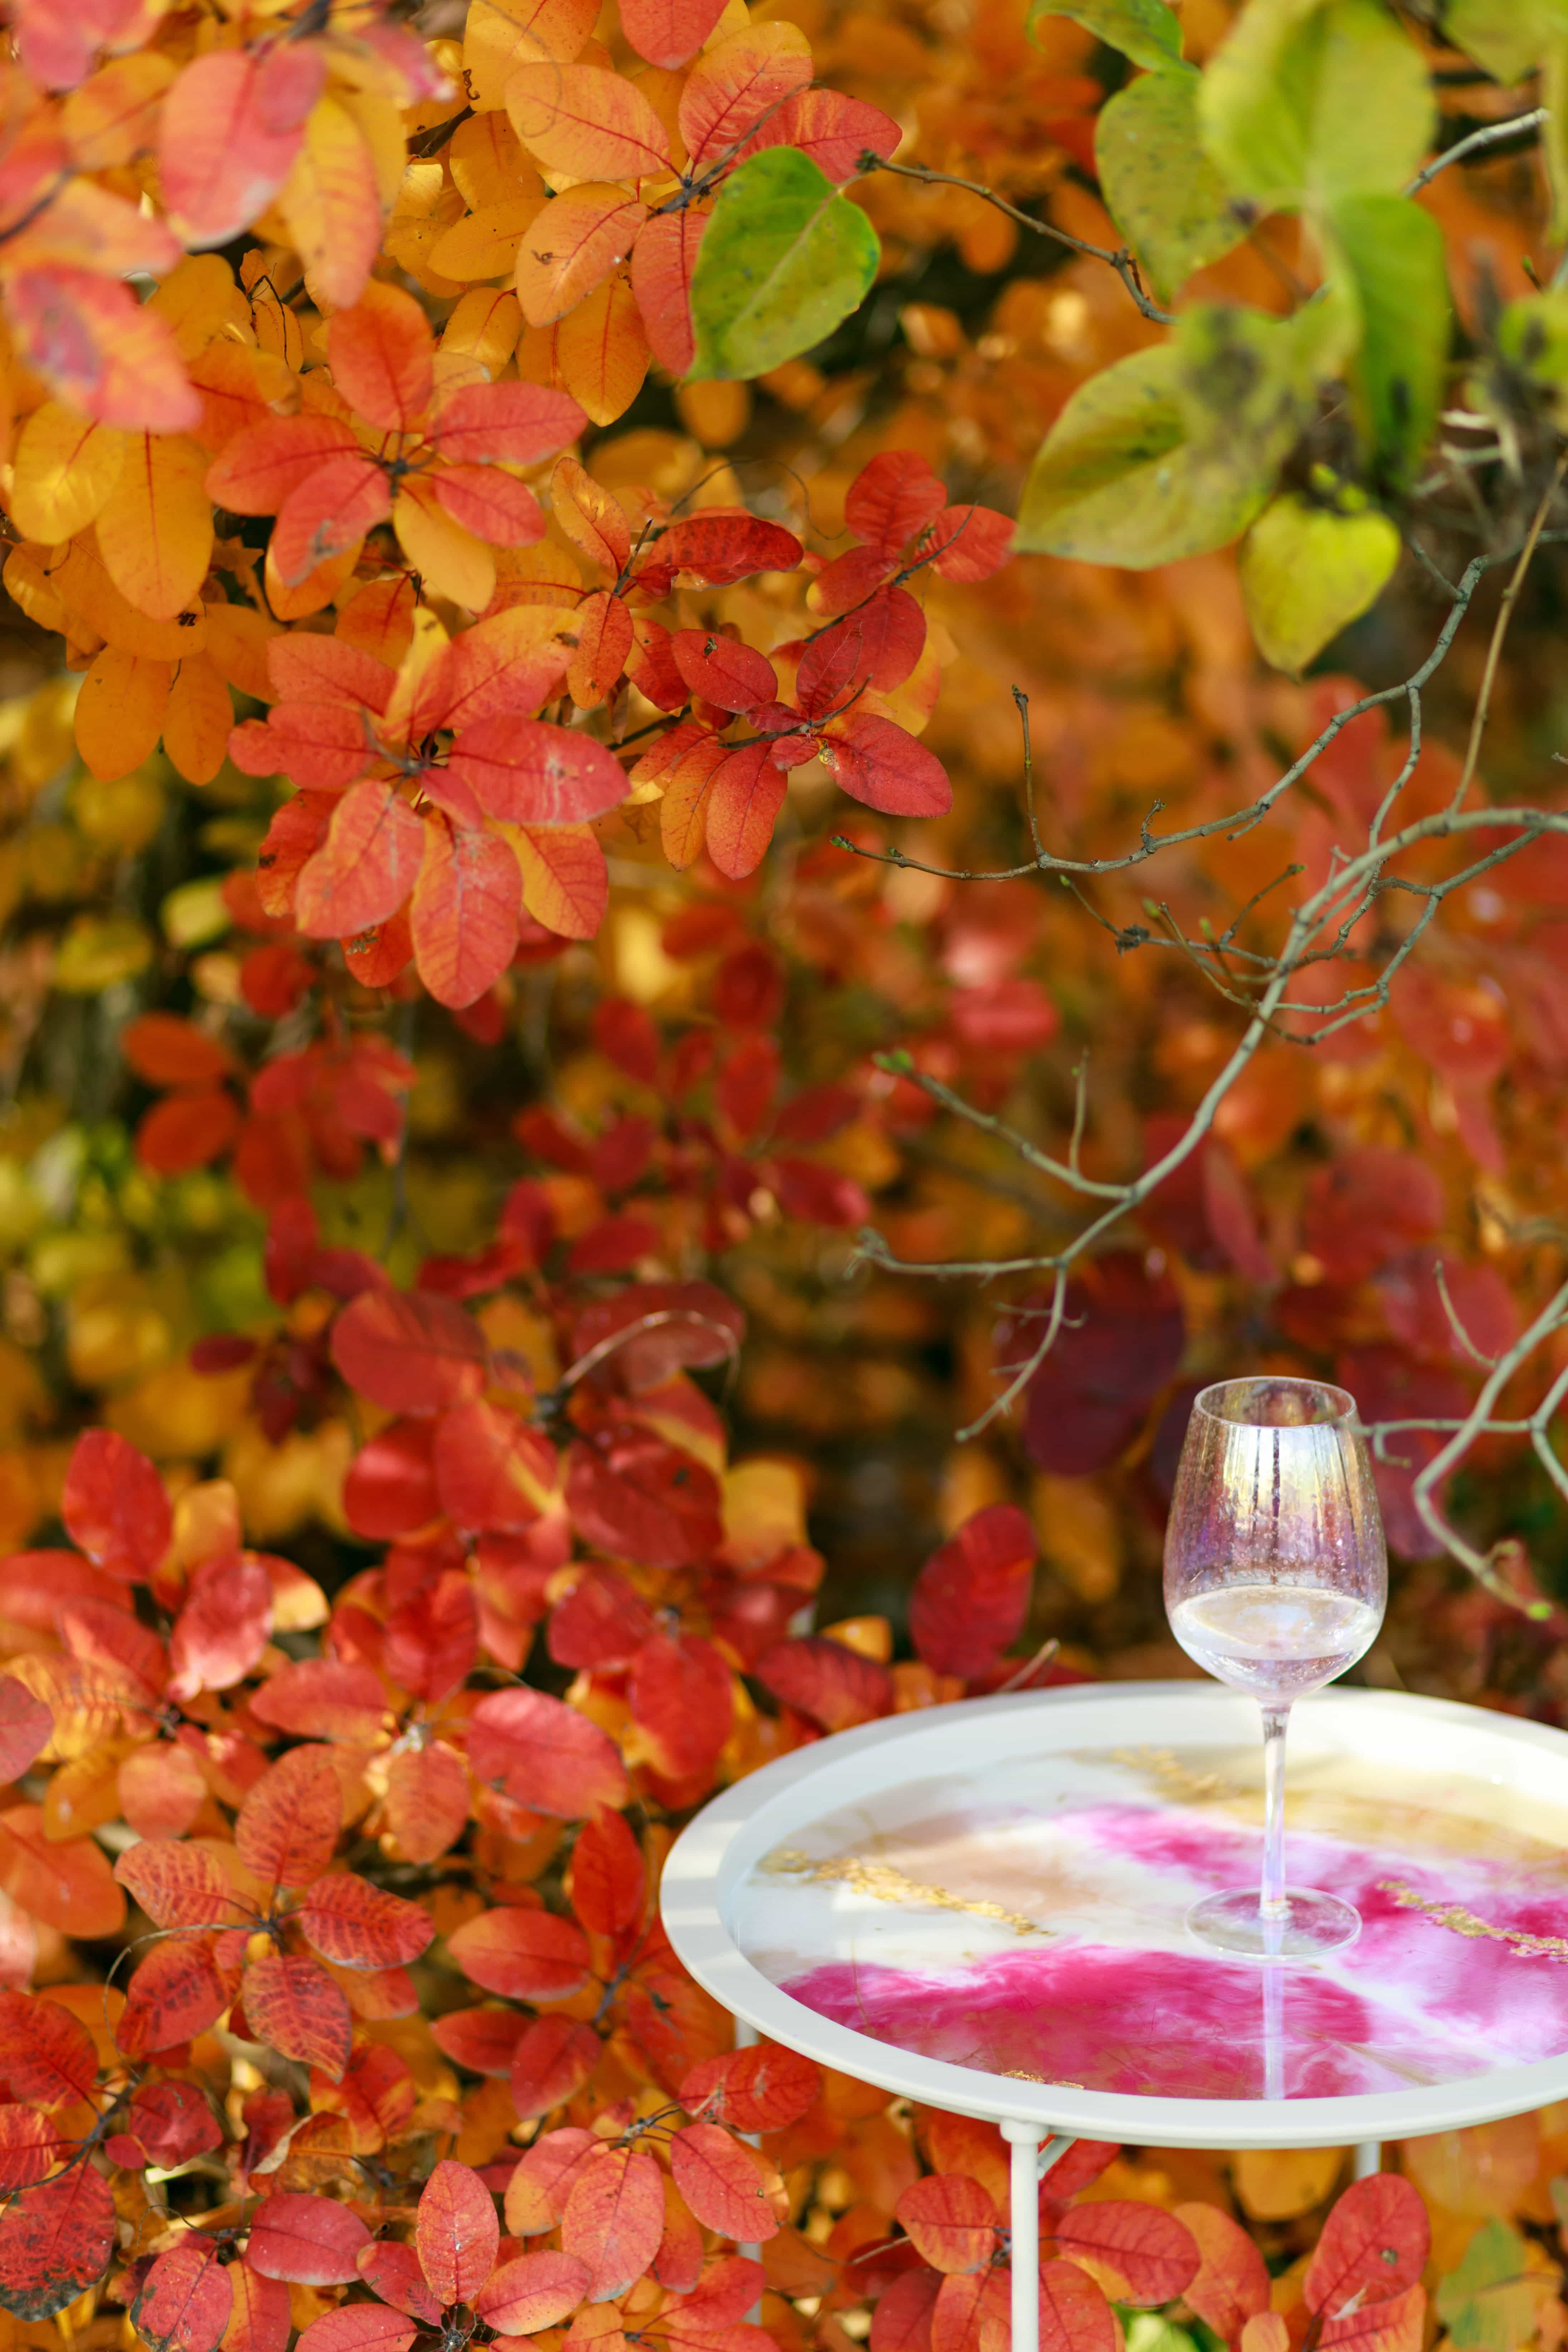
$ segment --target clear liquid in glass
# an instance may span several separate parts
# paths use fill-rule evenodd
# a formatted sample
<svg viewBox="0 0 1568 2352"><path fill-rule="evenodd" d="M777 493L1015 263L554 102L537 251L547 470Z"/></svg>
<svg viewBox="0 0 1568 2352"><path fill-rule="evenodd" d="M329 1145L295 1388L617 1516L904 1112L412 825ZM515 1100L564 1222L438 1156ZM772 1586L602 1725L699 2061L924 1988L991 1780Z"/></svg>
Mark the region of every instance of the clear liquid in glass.
<svg viewBox="0 0 1568 2352"><path fill-rule="evenodd" d="M1315 1585L1260 1581L1221 1586L1184 1598L1170 1612L1171 1629L1183 1648L1208 1674L1268 1703L1287 1702L1318 1689L1345 1671L1365 1653L1378 1632L1382 1612L1353 1594Z"/></svg>

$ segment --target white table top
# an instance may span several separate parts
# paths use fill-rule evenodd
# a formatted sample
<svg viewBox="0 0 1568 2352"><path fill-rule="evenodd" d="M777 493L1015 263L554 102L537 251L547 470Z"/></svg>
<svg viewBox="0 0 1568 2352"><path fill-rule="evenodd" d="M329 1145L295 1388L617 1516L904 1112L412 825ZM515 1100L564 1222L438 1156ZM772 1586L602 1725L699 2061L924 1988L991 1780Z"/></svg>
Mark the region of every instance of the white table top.
<svg viewBox="0 0 1568 2352"><path fill-rule="evenodd" d="M1287 1799L1288 1877L1351 1899L1365 1922L1360 1942L1312 1967L1266 1968L1209 1957L1185 1933L1185 1909L1205 1892L1256 1883L1261 1846L1261 1742L1257 1705L1210 1683L1079 1685L908 1714L817 1742L752 1775L710 1804L675 1844L662 1876L665 1927L688 1969L737 2017L817 2061L936 2107L1146 2146L1300 2147L1400 2138L1519 2114L1568 2095L1568 1735L1513 1717L1442 1701L1332 1689L1292 1710Z"/></svg>

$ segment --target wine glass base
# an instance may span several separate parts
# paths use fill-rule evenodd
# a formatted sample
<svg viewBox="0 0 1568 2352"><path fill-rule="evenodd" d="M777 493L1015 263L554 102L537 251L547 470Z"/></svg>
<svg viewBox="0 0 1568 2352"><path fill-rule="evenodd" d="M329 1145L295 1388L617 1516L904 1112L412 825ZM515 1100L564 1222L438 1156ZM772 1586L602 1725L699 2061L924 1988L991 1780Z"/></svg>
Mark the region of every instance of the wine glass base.
<svg viewBox="0 0 1568 2352"><path fill-rule="evenodd" d="M1287 1889L1285 1915L1264 1916L1257 1887L1227 1891L1206 1897L1188 1909L1185 1925L1195 1939L1216 1955L1264 1963L1312 1961L1346 1948L1359 1937L1363 1921L1355 1907L1331 1895L1312 1890Z"/></svg>

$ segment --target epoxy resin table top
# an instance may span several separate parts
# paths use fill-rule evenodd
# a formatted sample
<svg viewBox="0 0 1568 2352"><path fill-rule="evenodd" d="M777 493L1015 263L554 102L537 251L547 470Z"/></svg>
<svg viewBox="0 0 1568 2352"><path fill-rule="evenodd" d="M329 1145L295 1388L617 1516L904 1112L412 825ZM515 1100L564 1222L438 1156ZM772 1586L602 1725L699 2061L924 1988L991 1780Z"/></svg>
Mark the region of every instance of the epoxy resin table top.
<svg viewBox="0 0 1568 2352"><path fill-rule="evenodd" d="M734 2014L822 2062L939 2106L1146 2145L1310 2145L1399 2137L1521 2112L1568 2094L1568 1736L1510 1717L1435 1700L1332 1690L1292 1710L1287 1801L1288 1877L1353 1901L1365 1923L1359 1942L1321 1964L1268 1968L1209 1957L1185 1932L1184 1912L1204 1893L1257 1881L1261 1848L1261 1744L1257 1705L1207 1683L1075 1686L900 1717L816 1743L745 1780L705 1809L675 1846L664 1875L665 1924L684 1963Z"/></svg>

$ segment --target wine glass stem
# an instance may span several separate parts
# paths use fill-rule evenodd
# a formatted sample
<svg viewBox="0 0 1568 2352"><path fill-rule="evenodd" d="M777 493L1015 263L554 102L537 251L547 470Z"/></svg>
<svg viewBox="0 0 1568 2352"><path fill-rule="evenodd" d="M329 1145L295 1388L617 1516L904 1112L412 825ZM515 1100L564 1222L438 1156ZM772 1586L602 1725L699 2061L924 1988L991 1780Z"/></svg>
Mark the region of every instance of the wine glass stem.
<svg viewBox="0 0 1568 2352"><path fill-rule="evenodd" d="M1265 1922L1283 1922L1287 1915L1284 1851L1284 1803L1286 1738L1289 1710L1289 1705L1262 1706L1265 1790L1265 1838L1259 1907Z"/></svg>

